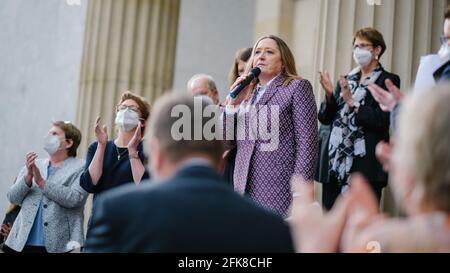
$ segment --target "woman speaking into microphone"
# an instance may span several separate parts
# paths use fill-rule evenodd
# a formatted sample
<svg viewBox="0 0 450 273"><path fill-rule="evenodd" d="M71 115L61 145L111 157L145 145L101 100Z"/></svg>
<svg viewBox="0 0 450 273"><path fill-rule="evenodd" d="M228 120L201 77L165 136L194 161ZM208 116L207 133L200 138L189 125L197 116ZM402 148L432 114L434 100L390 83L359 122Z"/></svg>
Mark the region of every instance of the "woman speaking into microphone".
<svg viewBox="0 0 450 273"><path fill-rule="evenodd" d="M251 70L253 76L259 72L255 67L260 68L260 74L239 93L234 92L225 101L225 109L223 113L225 142L228 147L237 146L236 164L234 174L234 187L236 191L247 196L259 205L280 215L285 217L292 200L292 195L290 191L290 180L293 175L300 175L312 184L318 146L317 113L313 91L310 82L298 76L293 55L284 41L278 37L270 35L260 38L254 46L244 76L238 78L231 88L235 91L238 86L244 84ZM267 136L261 135L261 130L279 133L274 136L277 140L267 140ZM237 133L232 124L237 114ZM271 141L277 144L268 149L266 144ZM256 113L257 118L251 118L250 113ZM264 123L260 121L266 119Z"/></svg>

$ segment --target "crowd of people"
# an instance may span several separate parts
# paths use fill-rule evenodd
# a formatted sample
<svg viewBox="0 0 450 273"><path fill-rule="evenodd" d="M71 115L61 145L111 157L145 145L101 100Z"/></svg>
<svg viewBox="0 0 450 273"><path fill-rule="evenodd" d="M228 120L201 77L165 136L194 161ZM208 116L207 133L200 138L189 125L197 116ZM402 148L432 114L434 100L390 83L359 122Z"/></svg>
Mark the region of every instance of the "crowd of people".
<svg viewBox="0 0 450 273"><path fill-rule="evenodd" d="M43 144L48 157L40 159L34 151L24 155L24 165L7 194L11 204L1 229L4 252L61 253L77 250L87 252L366 252L376 249L382 252L450 252L450 107L450 50L450 8L445 14L439 65L431 70L418 70L433 76L435 82L423 90L406 95L400 88L400 77L384 69L380 61L387 48L382 33L373 28L363 28L355 32L352 43L356 67L349 72L342 72L335 86L327 71L320 71L320 83L326 95L318 110L310 81L298 75L294 57L288 45L279 37L271 35L262 37L252 47L238 50L229 75L229 90L246 82L252 69L258 66L260 73L235 97L228 96L223 102L213 78L206 74L196 74L187 82L187 92L167 94L158 99L151 108L146 99L129 91L123 93L115 110L116 137L112 139L98 116L92 129L97 140L89 146L85 160L77 159L77 150L81 140L81 132L71 122L57 121L52 124ZM390 218L380 213L380 199L389 179L396 202L404 211L405 217ZM173 128L180 120L172 111L179 106L193 115L185 125L182 139L175 138ZM87 230L83 229L85 204L89 193L95 195ZM323 184L322 209L314 199L314 179ZM206 128L213 121L214 139L198 135L194 127ZM216 116L195 115L198 104L203 108L214 107Z"/></svg>

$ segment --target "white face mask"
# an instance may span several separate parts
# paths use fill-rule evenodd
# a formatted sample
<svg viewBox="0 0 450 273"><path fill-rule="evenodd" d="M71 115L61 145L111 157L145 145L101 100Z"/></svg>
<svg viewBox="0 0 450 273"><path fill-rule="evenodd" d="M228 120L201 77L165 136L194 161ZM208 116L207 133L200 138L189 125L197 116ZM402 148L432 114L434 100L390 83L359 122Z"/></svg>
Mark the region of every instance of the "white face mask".
<svg viewBox="0 0 450 273"><path fill-rule="evenodd" d="M367 65L371 62L372 58L372 53L368 50L364 49L356 48L353 55L355 62L361 67L363 67Z"/></svg>
<svg viewBox="0 0 450 273"><path fill-rule="evenodd" d="M57 135L52 135L50 134L46 136L44 140L44 149L50 156L56 153L60 147L61 141Z"/></svg>
<svg viewBox="0 0 450 273"><path fill-rule="evenodd" d="M115 123L121 130L126 132L130 131L134 129L138 126L139 122L139 117L137 113L127 108L127 109L119 111L116 116Z"/></svg>
<svg viewBox="0 0 450 273"><path fill-rule="evenodd" d="M439 57L442 59L447 58L445 57L449 56L450 52L450 48L448 44L447 43L443 44L438 52Z"/></svg>

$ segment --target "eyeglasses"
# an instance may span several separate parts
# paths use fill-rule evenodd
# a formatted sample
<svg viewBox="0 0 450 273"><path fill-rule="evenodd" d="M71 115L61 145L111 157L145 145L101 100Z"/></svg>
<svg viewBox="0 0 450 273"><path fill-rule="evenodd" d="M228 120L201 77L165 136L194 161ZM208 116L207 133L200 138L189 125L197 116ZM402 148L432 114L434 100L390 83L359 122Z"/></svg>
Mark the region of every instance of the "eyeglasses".
<svg viewBox="0 0 450 273"><path fill-rule="evenodd" d="M60 137L60 135L58 135L58 133L54 131L52 131L48 133L50 135ZM60 140L67 140L67 138L60 138Z"/></svg>
<svg viewBox="0 0 450 273"><path fill-rule="evenodd" d="M137 113L139 113L139 108L135 106L119 105L117 107L117 111L122 111L128 109Z"/></svg>
<svg viewBox="0 0 450 273"><path fill-rule="evenodd" d="M448 44L448 42L450 38L450 37L444 36L446 35L442 35L441 34L440 39L441 44Z"/></svg>
<svg viewBox="0 0 450 273"><path fill-rule="evenodd" d="M356 50L356 48L363 49L364 49L370 46L373 46L373 44L366 44L362 43L362 44L355 45L353 46L353 50Z"/></svg>

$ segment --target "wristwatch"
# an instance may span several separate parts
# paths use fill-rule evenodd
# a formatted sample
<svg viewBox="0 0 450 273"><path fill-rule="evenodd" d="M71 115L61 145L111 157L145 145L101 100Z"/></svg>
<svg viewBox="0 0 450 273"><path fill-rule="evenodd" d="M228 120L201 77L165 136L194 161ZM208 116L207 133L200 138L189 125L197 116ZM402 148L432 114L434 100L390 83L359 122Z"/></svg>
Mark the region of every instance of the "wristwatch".
<svg viewBox="0 0 450 273"><path fill-rule="evenodd" d="M129 158L140 159L139 156L139 151L134 152L136 153L130 154L129 153Z"/></svg>

